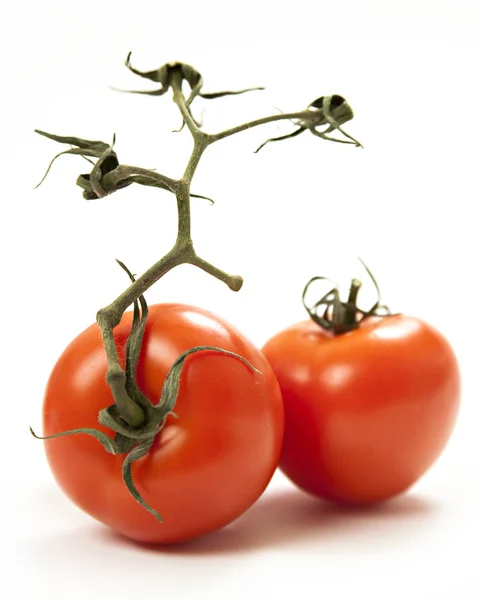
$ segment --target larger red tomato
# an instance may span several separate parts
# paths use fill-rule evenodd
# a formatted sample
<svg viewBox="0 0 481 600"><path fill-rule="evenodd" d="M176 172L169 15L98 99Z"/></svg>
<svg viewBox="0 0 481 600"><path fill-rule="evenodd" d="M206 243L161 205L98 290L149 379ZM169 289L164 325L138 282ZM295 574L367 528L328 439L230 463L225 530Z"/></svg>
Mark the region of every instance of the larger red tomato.
<svg viewBox="0 0 481 600"><path fill-rule="evenodd" d="M133 463L133 480L143 499L163 516L161 524L134 500L123 483L121 469L124 456L108 454L97 440L84 433L45 441L48 461L55 477L65 493L82 509L98 520L129 537L143 542L160 543L186 540L225 526L249 508L265 489L277 466L281 448L284 423L282 401L277 381L261 352L231 325L205 310L176 304L150 306L142 351L137 371L139 388L154 405L159 401L164 380L173 362L183 352L197 345L211 345L240 354L263 373L259 375L238 359L210 351L202 351L188 356L183 368L178 399L174 410L178 417L170 416L147 456ZM44 403L44 436L78 428L98 428L113 437L112 432L97 423L98 412L112 403L111 393L105 381L106 358L98 326L92 325L71 342L55 365L47 386ZM132 315L127 313L115 331L119 355L124 359L126 341L130 330Z"/></svg>
<svg viewBox="0 0 481 600"><path fill-rule="evenodd" d="M304 490L324 498L345 503L368 503L385 500L407 489L421 476L436 459L448 440L457 415L460 393L460 380L457 362L451 347L440 333L419 319L401 315L365 319L357 329L336 336L322 329L312 321L298 323L274 336L263 348L280 384L285 406L285 435L280 465L284 473Z"/></svg>

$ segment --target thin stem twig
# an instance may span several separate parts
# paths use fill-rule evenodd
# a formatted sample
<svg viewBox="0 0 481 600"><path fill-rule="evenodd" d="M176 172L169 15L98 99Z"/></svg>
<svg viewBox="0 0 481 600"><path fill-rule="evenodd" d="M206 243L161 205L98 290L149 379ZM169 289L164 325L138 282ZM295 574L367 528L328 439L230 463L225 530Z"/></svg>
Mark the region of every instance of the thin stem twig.
<svg viewBox="0 0 481 600"><path fill-rule="evenodd" d="M128 395L125 389L125 373L120 364L115 344L113 329L119 323L125 310L131 305L157 281L169 271L182 264L191 264L203 270L226 284L231 289L236 291L241 288L243 281L240 276L231 276L198 256L195 252L191 235L190 187L193 176L203 153L212 140L197 125L191 115L181 88L181 80L174 79L172 86L174 101L177 105L194 141L194 146L182 179L175 180L148 170L119 166L112 174L108 174L104 184L115 186L125 176L137 175L150 178L176 194L178 213L178 234L173 248L127 288L117 299L97 313L97 322L102 334L108 361L107 381L120 414L124 420L132 426L137 426L143 423L145 416L143 410Z"/></svg>
<svg viewBox="0 0 481 600"><path fill-rule="evenodd" d="M218 279L227 285L231 290L235 291L239 291L243 284L243 277L236 275L229 275L219 269L210 263L199 257L200 256L194 255L193 259L189 260L189 263L199 268Z"/></svg>
<svg viewBox="0 0 481 600"><path fill-rule="evenodd" d="M224 131L214 134L209 134L210 141L212 143L257 126L283 120L291 120L296 119L315 122L319 118L313 110L304 110L299 112L283 113L273 115L261 118L245 123Z"/></svg>
<svg viewBox="0 0 481 600"><path fill-rule="evenodd" d="M171 84L173 92L173 100L177 105L186 124L193 137L203 133L193 118L189 108L187 105L185 97L182 91L182 85L183 77L180 72L175 72L172 77Z"/></svg>

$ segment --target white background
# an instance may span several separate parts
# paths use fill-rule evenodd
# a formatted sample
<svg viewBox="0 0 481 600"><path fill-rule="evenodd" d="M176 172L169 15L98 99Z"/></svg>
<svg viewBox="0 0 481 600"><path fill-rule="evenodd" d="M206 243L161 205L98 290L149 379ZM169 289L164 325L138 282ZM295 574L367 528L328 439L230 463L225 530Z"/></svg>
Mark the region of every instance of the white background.
<svg viewBox="0 0 481 600"><path fill-rule="evenodd" d="M245 598L250 596L397 599L480 598L479 543L481 537L480 356L480 112L481 16L478 0L427 0L285 3L208 1L189 3L30 0L13 4L2 15L1 133L2 387L1 579L9 599L29 595L48 600L86 598ZM325 506L297 491L278 474L261 500L234 524L191 545L162 550L142 548L120 540L75 508L58 490L48 470L40 442L30 439L28 425L40 428L43 388L54 361L72 338L94 320L96 311L123 291L127 281L113 259L119 257L136 273L142 272L169 249L176 231L175 201L165 192L134 187L97 202L84 202L74 179L89 168L80 157L60 157L42 187L32 191L59 145L33 134L34 127L61 134L108 141L116 131L119 160L177 176L184 170L191 143L187 132L171 133L181 122L169 97L154 98L115 93L108 86L149 90L149 82L131 75L122 64L129 49L135 66L144 71L178 59L192 64L204 75L206 92L265 84L267 91L194 104L194 111L204 111L205 130L214 131L280 110L300 110L321 94L344 94L356 113L346 129L364 144L365 150L322 141L308 134L251 153L265 138L289 131L287 125L261 127L212 146L203 158L192 190L214 197L216 204L193 200L193 235L198 253L227 271L244 275L246 285L237 294L192 267L181 267L148 291L148 302L181 301L206 307L235 323L258 344L288 324L304 318L299 292L312 275L323 274L348 283L352 276L364 276L355 257L360 255L376 274L390 308L427 319L447 336L458 355L463 377L462 408L455 432L442 458L407 495L371 512L347 512Z"/></svg>

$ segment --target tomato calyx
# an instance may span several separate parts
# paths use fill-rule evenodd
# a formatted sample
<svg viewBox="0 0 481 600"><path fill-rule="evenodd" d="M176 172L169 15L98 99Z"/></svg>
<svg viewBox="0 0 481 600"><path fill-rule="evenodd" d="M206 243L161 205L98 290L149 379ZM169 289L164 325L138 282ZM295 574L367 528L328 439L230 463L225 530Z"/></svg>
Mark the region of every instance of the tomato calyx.
<svg viewBox="0 0 481 600"><path fill-rule="evenodd" d="M124 65L133 73L139 76L161 84L161 88L156 90L120 90L115 88L117 91L155 96L163 96L171 87L173 90L181 88L184 81L188 84L191 90L190 94L186 101L186 107L189 111L190 117L190 105L197 96L207 99L215 99L225 96L242 94L246 92L264 90L264 87L255 87L232 91L224 91L209 93L202 92L203 82L202 76L195 68L188 64L176 61L165 64L159 68L151 71L145 72L139 70L133 67L131 63L131 52L129 52ZM185 121L183 123L179 131L183 128Z"/></svg>
<svg viewBox="0 0 481 600"><path fill-rule="evenodd" d="M37 188L43 183L56 159L65 154L79 155L91 162L88 157L97 158L97 162L93 163L92 172L79 175L76 184L83 189L83 197L87 200L97 200L129 186L134 183L145 186L156 187L170 192L174 191L172 183L169 179L160 175L154 171L133 166L120 164L114 148L116 136L114 134L112 144L99 141L93 141L71 136L60 136L36 129L36 133L59 143L69 144L71 148L55 155L39 183L34 187ZM214 204L213 200L207 196L191 193L190 197L204 199Z"/></svg>
<svg viewBox="0 0 481 600"><path fill-rule="evenodd" d="M98 419L100 424L115 432L114 439L99 430L88 428L81 428L43 437L38 435L30 428L31 433L36 439L45 440L82 433L95 437L103 446L108 453L116 455L126 454L122 469L123 479L125 484L133 498L138 502L161 523L163 518L157 511L146 503L137 489L133 481L131 469L132 462L146 456L152 446L158 433L163 429L168 416L178 417L173 411L179 391L181 373L186 359L189 355L203 351L213 351L242 360L253 372L260 373L248 360L233 352L213 346L196 346L182 353L173 364L163 384L160 402L155 406L141 394L145 416L144 423L137 427L132 427L122 419L117 406L114 404L100 411Z"/></svg>
<svg viewBox="0 0 481 600"><path fill-rule="evenodd" d="M322 139L339 143L350 144L359 147L363 147L361 143L344 130L341 125L352 119L354 114L346 99L338 95L333 95L329 96L322 96L310 103L302 119L291 120L298 128L291 133L274 138L270 138L258 147L255 153L259 152L266 144L296 137L305 131L309 131L314 135ZM343 135L346 139L340 139L326 135L336 130ZM323 130L318 130L322 126L328 126Z"/></svg>
<svg viewBox="0 0 481 600"><path fill-rule="evenodd" d="M126 90L130 93L137 93L145 95L161 96L165 94L169 88L174 87L174 78L177 78L180 84L185 81L191 89L191 93L186 103L188 107L197 96L207 99L214 99L229 95L236 95L251 91L255 91L264 90L264 87L254 87L236 91L225 91L209 93L202 92L203 80L202 76L195 68L188 64L180 62L171 62L166 64L155 70L147 72L140 71L132 66L131 61L131 53L130 51L125 61L125 65L130 71L139 76L161 84L161 89L150 91L144 91Z"/></svg>
<svg viewBox="0 0 481 600"><path fill-rule="evenodd" d="M386 305L381 304L380 289L374 276L365 263L359 259L368 274L377 294L377 300L367 312L357 305L357 297L363 282L357 279L352 279L347 301L341 301L339 288L337 284L311 306L307 306L306 297L309 289L314 282L319 281L334 282L323 276L316 276L310 279L303 290L302 299L304 307L313 321L322 328L337 335L351 331L359 327L364 320L370 317L385 317L393 315Z"/></svg>

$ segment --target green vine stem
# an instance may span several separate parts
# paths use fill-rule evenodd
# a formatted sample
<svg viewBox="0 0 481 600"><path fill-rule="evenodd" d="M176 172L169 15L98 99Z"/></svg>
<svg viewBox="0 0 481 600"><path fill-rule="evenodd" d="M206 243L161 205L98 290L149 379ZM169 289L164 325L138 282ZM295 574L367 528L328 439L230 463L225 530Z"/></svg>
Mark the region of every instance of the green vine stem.
<svg viewBox="0 0 481 600"><path fill-rule="evenodd" d="M82 431L96 437L110 453L128 453L124 465L124 480L135 499L157 516L141 499L131 480L130 463L149 451L150 446L144 438L157 434L165 418L165 413L159 421L159 413L141 393L136 384L135 371L148 311L143 295L159 279L179 265L190 264L223 282L233 291L241 290L243 282L242 276L229 274L196 254L191 234L191 197L197 196L191 192L191 184L202 155L210 145L238 133L266 124L284 120L292 121L297 127L291 134L269 139L258 148L256 153L268 143L287 139L307 131L322 139L361 146L359 142L342 129L341 125L353 118L353 111L342 96L321 96L301 111L277 114L260 118L217 133L205 133L191 114L191 105L197 96L209 99L261 89L255 88L232 92L202 93L202 76L192 67L183 63L169 63L154 71L142 72L132 67L129 53L125 65L137 75L161 84L160 90L137 92L161 97L170 89L185 124L193 139L192 152L181 178L174 179L152 170L120 164L114 149L115 137L111 144L74 137L59 136L36 130L40 134L57 142L70 144L71 148L56 155L51 162L41 183L58 157L64 154L80 155L93 164L92 172L78 176L77 183L83 190L84 198L90 200L101 198L133 184L153 186L175 194L178 212L178 233L174 244L170 251L136 279L121 262L131 280L131 285L111 303L97 311L97 323L101 332L108 363L106 378L115 404L100 413L98 420L116 432L114 446L101 435L96 435L95 430ZM124 313L130 305L134 305L134 320L128 342L130 348L129 363L124 371L120 363L114 336L114 328L119 324ZM326 135L336 130L347 139L336 138ZM190 94L186 100L183 90L183 84L190 86ZM77 429L70 434L83 432ZM96 158L94 163L87 157Z"/></svg>
<svg viewBox="0 0 481 600"><path fill-rule="evenodd" d="M173 180L162 175L156 174L167 187L175 193L178 207L178 233L174 246L166 255L153 265L116 299L112 303L97 312L97 322L102 334L108 361L107 381L111 387L113 396L123 418L132 425L137 425L143 422L142 413L124 390L124 380L113 338L113 329L119 322L125 310L157 281L175 267L186 263L196 266L226 284L231 290L236 291L241 289L244 280L238 275L230 275L196 255L191 235L190 186L200 160L207 147L213 143L254 127L281 120L296 120L302 130L310 130L316 132L319 125L329 125L329 131L335 128L334 123L340 129L337 119L342 123L352 118L353 114L347 102L339 96L333 96L337 103L326 104L326 96L314 101L307 110L296 112L277 114L261 118L215 134L204 133L193 118L182 88L185 77L181 63L176 63L171 66L169 84L173 93L173 98L192 136L194 142L192 152L182 178ZM330 104L334 104L333 113L329 113ZM320 101L323 108L316 108ZM110 178L116 176L109 174Z"/></svg>

